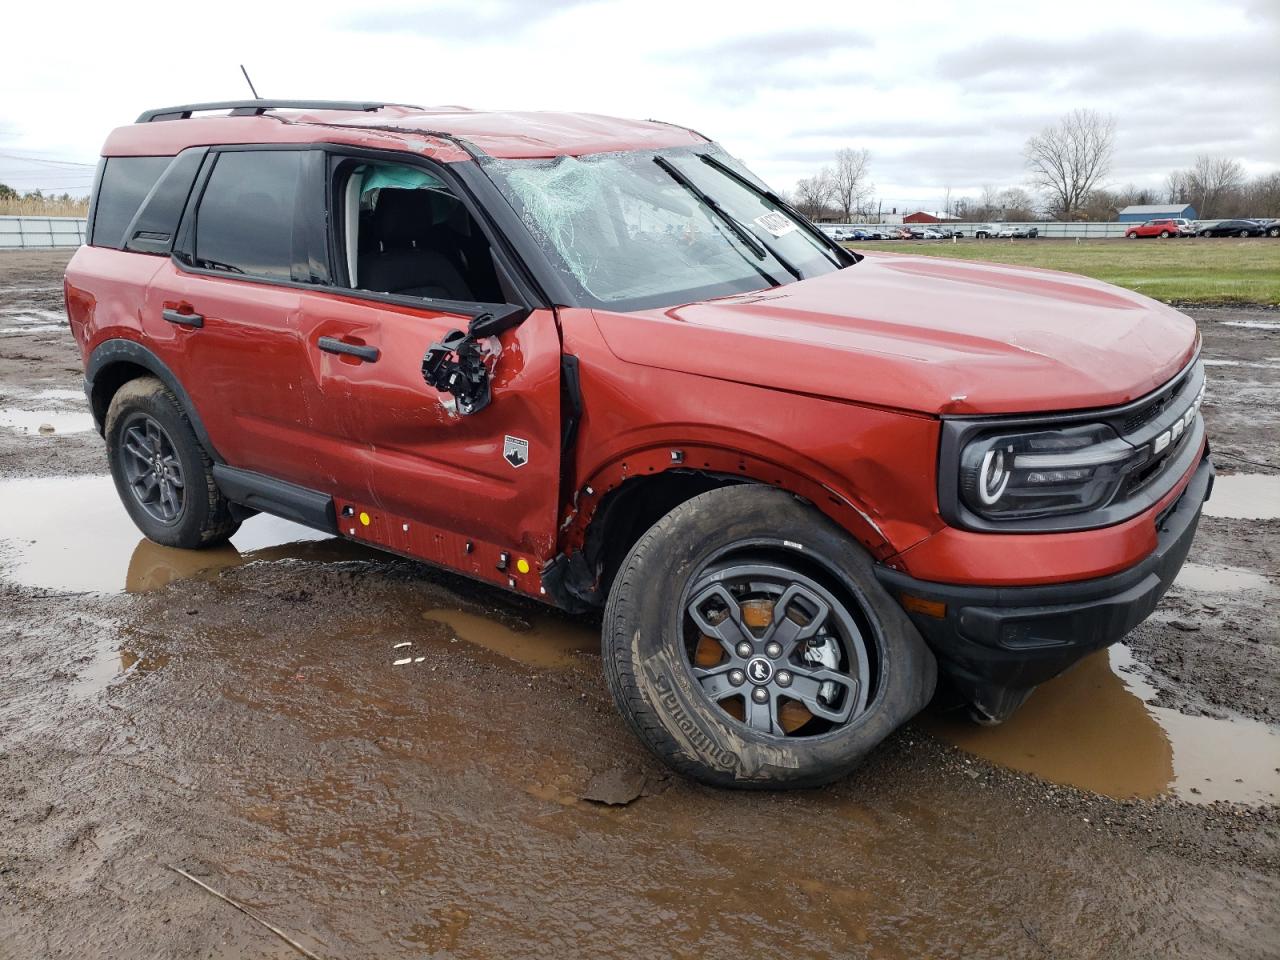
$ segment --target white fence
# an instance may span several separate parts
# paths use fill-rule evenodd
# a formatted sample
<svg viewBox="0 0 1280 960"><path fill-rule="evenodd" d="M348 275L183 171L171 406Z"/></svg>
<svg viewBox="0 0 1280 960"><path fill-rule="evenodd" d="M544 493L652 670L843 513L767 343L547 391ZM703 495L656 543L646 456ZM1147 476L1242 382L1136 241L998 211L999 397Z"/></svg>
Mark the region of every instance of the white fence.
<svg viewBox="0 0 1280 960"><path fill-rule="evenodd" d="M1126 229L1137 224L1118 222L1028 222L1011 224L1018 227L1035 228L1040 238L1124 238ZM829 230L835 227L860 228L874 232L899 228L903 226L919 228L932 227L948 231L958 231L966 237L973 237L978 228L988 229L1001 226L1003 222L948 222L941 224L897 224L880 226L861 224L820 224L823 228Z"/></svg>
<svg viewBox="0 0 1280 960"><path fill-rule="evenodd" d="M0 249L41 249L77 247L85 242L86 218L64 217L17 216L0 216Z"/></svg>

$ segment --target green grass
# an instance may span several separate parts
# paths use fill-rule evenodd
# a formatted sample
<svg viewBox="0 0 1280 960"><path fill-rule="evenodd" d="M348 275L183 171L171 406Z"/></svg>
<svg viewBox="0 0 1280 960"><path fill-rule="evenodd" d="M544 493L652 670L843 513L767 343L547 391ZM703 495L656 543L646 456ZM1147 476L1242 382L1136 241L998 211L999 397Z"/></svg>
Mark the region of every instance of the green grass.
<svg viewBox="0 0 1280 960"><path fill-rule="evenodd" d="M1227 303L1280 305L1280 241L1268 238L1246 239L1216 239L1188 238L1173 240L1073 240L959 241L903 241L850 243L852 249L886 251L988 261L1077 273L1125 287L1162 301L1178 303Z"/></svg>

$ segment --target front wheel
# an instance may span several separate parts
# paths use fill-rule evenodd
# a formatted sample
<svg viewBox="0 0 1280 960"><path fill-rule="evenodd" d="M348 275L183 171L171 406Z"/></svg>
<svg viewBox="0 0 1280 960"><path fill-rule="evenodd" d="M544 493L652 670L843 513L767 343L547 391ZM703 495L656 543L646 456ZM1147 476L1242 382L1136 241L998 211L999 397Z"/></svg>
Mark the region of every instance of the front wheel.
<svg viewBox="0 0 1280 960"><path fill-rule="evenodd" d="M1268 228L1267 235L1272 238L1280 238L1280 225L1274 225Z"/></svg>
<svg viewBox="0 0 1280 960"><path fill-rule="evenodd" d="M1137 239L1138 234L1134 232L1126 233L1126 238L1131 239Z"/></svg>
<svg viewBox="0 0 1280 960"><path fill-rule="evenodd" d="M211 464L176 396L158 378L144 377L126 382L113 396L104 422L110 468L120 499L134 522L147 538L162 545L186 548L208 547L225 542L239 527L213 478Z"/></svg>
<svg viewBox="0 0 1280 960"><path fill-rule="evenodd" d="M902 610L876 580L870 555L828 519L782 490L747 485L722 488L691 499L664 517L635 544L616 575L604 616L603 655L606 677L617 706L641 740L669 766L698 780L720 786L771 788L819 786L849 773L877 744L928 703L936 682L936 662Z"/></svg>
<svg viewBox="0 0 1280 960"><path fill-rule="evenodd" d="M1250 236L1250 232L1247 230L1240 230L1237 235L1242 238L1247 238Z"/></svg>

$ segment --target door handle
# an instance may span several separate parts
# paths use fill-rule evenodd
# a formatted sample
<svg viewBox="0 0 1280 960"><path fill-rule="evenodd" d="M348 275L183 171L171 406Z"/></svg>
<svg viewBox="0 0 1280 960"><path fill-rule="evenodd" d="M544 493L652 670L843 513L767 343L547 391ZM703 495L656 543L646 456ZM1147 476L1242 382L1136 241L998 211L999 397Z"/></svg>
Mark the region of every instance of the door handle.
<svg viewBox="0 0 1280 960"><path fill-rule="evenodd" d="M170 323L193 328L199 328L203 326L204 319L202 315L195 313L183 313L174 309L166 308L162 310L162 318Z"/></svg>
<svg viewBox="0 0 1280 960"><path fill-rule="evenodd" d="M351 356L370 363L375 362L379 359L380 353L377 347L351 343L332 337L323 336L318 339L317 345L321 351L331 353Z"/></svg>

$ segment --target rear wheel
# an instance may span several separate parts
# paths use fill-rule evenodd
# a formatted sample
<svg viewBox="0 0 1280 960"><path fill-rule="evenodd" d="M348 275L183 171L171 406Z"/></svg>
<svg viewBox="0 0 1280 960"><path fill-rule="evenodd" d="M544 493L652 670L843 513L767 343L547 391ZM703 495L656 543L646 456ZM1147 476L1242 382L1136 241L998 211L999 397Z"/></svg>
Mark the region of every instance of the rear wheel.
<svg viewBox="0 0 1280 960"><path fill-rule="evenodd" d="M240 527L213 479L212 466L176 396L156 378L144 377L127 382L114 394L104 423L110 467L118 494L134 522L147 538L163 545L187 548L207 547L225 542Z"/></svg>
<svg viewBox="0 0 1280 960"><path fill-rule="evenodd" d="M826 518L785 492L765 487L737 486L712 491L686 502L664 517L633 547L614 580L604 618L603 653L606 676L617 705L641 740L660 758L679 771L714 785L747 787L805 787L829 782L849 772L874 746L927 703L937 678L935 661L897 603L879 586L868 554Z"/></svg>
<svg viewBox="0 0 1280 960"><path fill-rule="evenodd" d="M1273 224L1268 228L1267 233L1268 236L1274 238L1280 238L1280 224Z"/></svg>
<svg viewBox="0 0 1280 960"><path fill-rule="evenodd" d="M1243 229L1238 232L1238 236L1242 238L1246 238L1250 236L1250 231Z"/></svg>
<svg viewBox="0 0 1280 960"><path fill-rule="evenodd" d="M1170 233L1167 231L1160 231L1159 238L1166 239L1170 237Z"/></svg>

